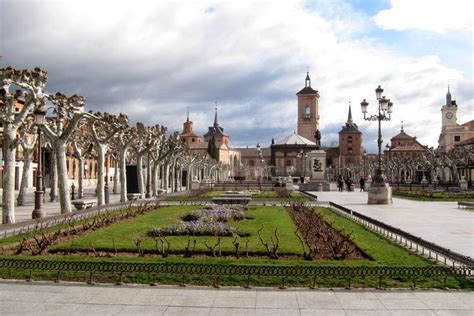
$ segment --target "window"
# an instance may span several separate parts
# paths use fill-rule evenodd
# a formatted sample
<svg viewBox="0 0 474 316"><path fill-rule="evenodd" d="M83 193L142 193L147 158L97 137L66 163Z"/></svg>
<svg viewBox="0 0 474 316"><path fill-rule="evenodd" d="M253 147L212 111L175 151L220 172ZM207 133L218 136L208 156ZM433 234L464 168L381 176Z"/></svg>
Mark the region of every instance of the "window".
<svg viewBox="0 0 474 316"><path fill-rule="evenodd" d="M348 143L352 143L353 141L353 140L352 136L348 136L347 141Z"/></svg>
<svg viewBox="0 0 474 316"><path fill-rule="evenodd" d="M292 161L291 160L287 160L286 163L287 166L292 166Z"/></svg>
<svg viewBox="0 0 474 316"><path fill-rule="evenodd" d="M254 165L254 160L249 160L249 165L253 167Z"/></svg>
<svg viewBox="0 0 474 316"><path fill-rule="evenodd" d="M457 136L454 136L454 141L456 142L460 142L460 140L461 140L459 135L455 135Z"/></svg>
<svg viewBox="0 0 474 316"><path fill-rule="evenodd" d="M304 118L306 119L310 119L311 117L311 113L310 106L308 105L305 106L304 114Z"/></svg>
<svg viewBox="0 0 474 316"><path fill-rule="evenodd" d="M194 143L195 142L195 138L192 138L192 142Z"/></svg>

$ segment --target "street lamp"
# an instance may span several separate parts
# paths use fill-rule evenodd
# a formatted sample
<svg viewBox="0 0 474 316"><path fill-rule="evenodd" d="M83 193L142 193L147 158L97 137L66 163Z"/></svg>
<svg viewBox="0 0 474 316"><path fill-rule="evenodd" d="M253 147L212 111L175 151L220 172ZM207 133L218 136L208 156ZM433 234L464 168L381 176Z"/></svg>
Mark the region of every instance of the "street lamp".
<svg viewBox="0 0 474 316"><path fill-rule="evenodd" d="M382 172L382 143L383 143L381 131L381 121L390 121L393 108L393 103L382 94L384 90L383 90L380 85L375 89L376 97L378 101L378 114L367 116L367 110L369 103L364 99L361 103L361 110L364 116L364 120L369 121L378 121L378 137L377 141L378 147L378 165L375 171L375 174L372 180L371 186L369 189L369 193L368 204L389 204L392 202L391 191L390 187L385 182Z"/></svg>
<svg viewBox="0 0 474 316"><path fill-rule="evenodd" d="M297 153L297 157L301 159L302 173L302 175L301 182L304 183L305 175L306 166L306 162L307 154L305 153L304 152L302 148L299 153L298 155Z"/></svg>
<svg viewBox="0 0 474 316"><path fill-rule="evenodd" d="M257 176L257 180L259 184L261 180L260 175L261 169L260 171L261 166L261 162L262 154L261 148L259 144L257 144L256 149L257 150L256 157L256 162Z"/></svg>
<svg viewBox="0 0 474 316"><path fill-rule="evenodd" d="M46 110L43 105L34 111L34 117L38 132L37 153L38 158L36 180L35 203L33 212L32 213L32 219L38 219L44 217L46 214L45 210L42 208L43 198L43 193L44 193L42 185L42 169L41 171L42 162L41 155L42 157L41 146L41 127L44 123L45 118L46 114Z"/></svg>

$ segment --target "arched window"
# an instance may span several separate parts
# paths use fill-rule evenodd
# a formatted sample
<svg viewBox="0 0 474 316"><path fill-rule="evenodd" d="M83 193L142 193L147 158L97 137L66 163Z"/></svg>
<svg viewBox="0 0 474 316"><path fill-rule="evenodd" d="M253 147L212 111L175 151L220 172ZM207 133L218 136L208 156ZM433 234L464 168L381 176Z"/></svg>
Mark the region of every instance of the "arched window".
<svg viewBox="0 0 474 316"><path fill-rule="evenodd" d="M311 118L311 113L310 106L308 105L305 106L304 114L304 118L307 119Z"/></svg>
<svg viewBox="0 0 474 316"><path fill-rule="evenodd" d="M347 141L348 143L352 143L353 141L353 140L352 136L348 136Z"/></svg>

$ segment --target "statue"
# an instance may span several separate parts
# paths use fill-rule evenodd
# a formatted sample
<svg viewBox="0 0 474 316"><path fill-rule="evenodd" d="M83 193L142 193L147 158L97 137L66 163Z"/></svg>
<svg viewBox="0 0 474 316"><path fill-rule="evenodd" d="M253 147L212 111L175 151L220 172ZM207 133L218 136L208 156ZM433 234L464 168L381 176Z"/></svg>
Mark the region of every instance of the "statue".
<svg viewBox="0 0 474 316"><path fill-rule="evenodd" d="M321 134L319 130L320 129L317 129L314 136L316 141L316 145L318 148L318 150L321 145Z"/></svg>

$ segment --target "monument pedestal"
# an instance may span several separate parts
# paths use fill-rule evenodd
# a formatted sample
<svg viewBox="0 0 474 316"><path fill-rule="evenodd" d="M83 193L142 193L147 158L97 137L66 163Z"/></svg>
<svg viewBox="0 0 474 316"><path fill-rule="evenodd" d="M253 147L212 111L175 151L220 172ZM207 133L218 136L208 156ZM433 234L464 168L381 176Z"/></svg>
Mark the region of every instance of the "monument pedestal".
<svg viewBox="0 0 474 316"><path fill-rule="evenodd" d="M309 166L311 171L311 176L309 182L299 185L300 190L305 191L330 191L330 186L329 182L325 180L326 160L326 152L323 150L314 150L308 153Z"/></svg>
<svg viewBox="0 0 474 316"><path fill-rule="evenodd" d="M393 203L392 196L392 190L389 184L384 184L382 185L371 185L368 189L368 204L391 204Z"/></svg>

